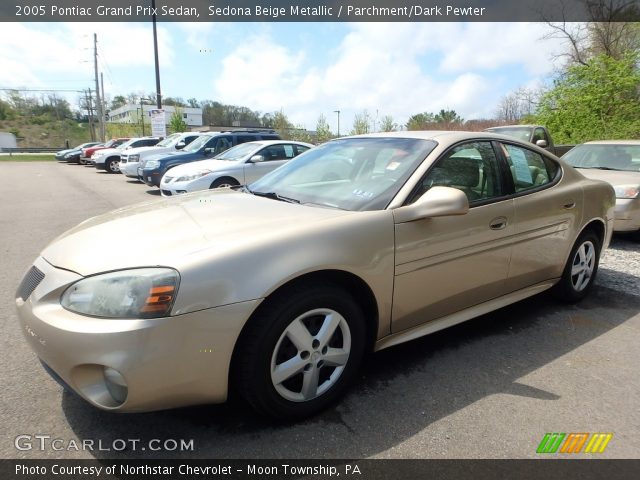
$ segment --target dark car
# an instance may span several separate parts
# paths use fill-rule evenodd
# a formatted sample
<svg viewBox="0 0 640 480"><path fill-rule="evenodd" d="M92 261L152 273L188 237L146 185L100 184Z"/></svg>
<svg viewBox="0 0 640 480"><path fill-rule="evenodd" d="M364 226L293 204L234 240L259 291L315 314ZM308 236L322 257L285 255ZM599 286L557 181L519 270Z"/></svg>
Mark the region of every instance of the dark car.
<svg viewBox="0 0 640 480"><path fill-rule="evenodd" d="M63 150L56 152L55 156L55 160L62 161L79 163L79 161L83 148L86 148L103 144L100 142L87 142L89 143L84 143L73 148Z"/></svg>
<svg viewBox="0 0 640 480"><path fill-rule="evenodd" d="M138 178L148 185L159 187L161 179L167 170L176 166L213 157L238 144L259 140L278 140L282 138L272 130L254 131L241 130L229 132L214 132L204 135L197 139L180 151L151 157L138 167Z"/></svg>

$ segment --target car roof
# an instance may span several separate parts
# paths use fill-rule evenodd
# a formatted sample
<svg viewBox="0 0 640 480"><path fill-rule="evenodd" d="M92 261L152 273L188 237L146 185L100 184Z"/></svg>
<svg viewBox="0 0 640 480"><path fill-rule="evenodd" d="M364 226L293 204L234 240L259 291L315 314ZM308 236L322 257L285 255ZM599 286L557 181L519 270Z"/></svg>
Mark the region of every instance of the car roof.
<svg viewBox="0 0 640 480"><path fill-rule="evenodd" d="M480 139L484 138L491 139L503 139L513 143L518 141L512 137L491 132L452 131L432 131L410 131L388 132L383 132L346 137L340 138L408 138L430 140L438 141L439 140L451 142L463 141L470 139ZM523 144L529 145L527 142Z"/></svg>
<svg viewBox="0 0 640 480"><path fill-rule="evenodd" d="M243 143L237 145L242 145L248 143L260 145L264 146L280 144L295 144L305 146L313 147L315 145L308 143L299 141L291 140L251 140L253 141Z"/></svg>
<svg viewBox="0 0 640 480"><path fill-rule="evenodd" d="M586 145L640 145L640 140L600 140L596 141L591 141L583 143Z"/></svg>

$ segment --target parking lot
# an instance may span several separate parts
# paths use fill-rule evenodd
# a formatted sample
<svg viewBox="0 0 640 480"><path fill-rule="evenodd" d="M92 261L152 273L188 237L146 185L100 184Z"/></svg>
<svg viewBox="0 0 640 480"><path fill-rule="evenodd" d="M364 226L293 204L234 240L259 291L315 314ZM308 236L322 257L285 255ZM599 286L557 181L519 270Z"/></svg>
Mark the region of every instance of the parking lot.
<svg viewBox="0 0 640 480"><path fill-rule="evenodd" d="M546 432L606 432L614 434L602 458L639 458L640 448L640 252L640 242L617 236L602 261L599 279L590 297L576 306L561 305L544 294L427 337L372 355L352 391L341 403L316 417L298 424L273 424L256 417L248 408L236 403L143 414L110 414L96 409L59 387L44 371L23 338L15 315L14 292L26 269L50 240L88 217L140 201L162 201L157 189L87 167L49 162L0 162L0 175L4 182L0 205L3 268L0 273L3 296L0 312L3 333L0 363L0 422L3 426L0 445L1 458L511 458L535 458L538 445ZM16 449L16 436L49 436L65 448L72 441L93 440L95 449L52 448L34 441L31 448ZM166 448L152 451L144 446L154 439L192 441L193 449L185 450ZM117 256L120 249L145 248L115 236L104 256ZM125 450L109 447L134 439Z"/></svg>

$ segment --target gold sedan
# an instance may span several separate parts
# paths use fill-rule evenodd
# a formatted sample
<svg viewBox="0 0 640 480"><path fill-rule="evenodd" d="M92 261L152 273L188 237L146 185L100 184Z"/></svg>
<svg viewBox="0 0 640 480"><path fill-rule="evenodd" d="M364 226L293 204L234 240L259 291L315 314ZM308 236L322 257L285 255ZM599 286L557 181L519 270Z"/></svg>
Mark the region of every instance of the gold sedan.
<svg viewBox="0 0 640 480"><path fill-rule="evenodd" d="M397 132L336 139L310 150L247 187L200 192L128 207L88 220L54 240L36 260L16 292L16 306L25 337L43 364L56 379L97 407L110 411L132 412L225 401L232 387L262 414L282 418L302 418L323 409L343 395L366 354L446 328L551 288L566 301L580 301L592 287L601 251L608 246L613 228L615 198L613 188L605 182L588 179L564 162L533 145L497 134L461 132ZM111 254L114 239L141 247Z"/></svg>

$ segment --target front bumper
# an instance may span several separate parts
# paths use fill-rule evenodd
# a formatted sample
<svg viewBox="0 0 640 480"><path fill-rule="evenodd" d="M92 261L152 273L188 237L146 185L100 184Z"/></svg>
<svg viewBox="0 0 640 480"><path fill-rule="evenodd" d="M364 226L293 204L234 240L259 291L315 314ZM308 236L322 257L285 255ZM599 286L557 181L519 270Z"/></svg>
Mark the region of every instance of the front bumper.
<svg viewBox="0 0 640 480"><path fill-rule="evenodd" d="M152 186L159 187L161 179L164 173L159 170L155 170L139 169L138 177L147 185Z"/></svg>
<svg viewBox="0 0 640 480"><path fill-rule="evenodd" d="M44 278L26 300L17 297L16 304L22 330L29 344L41 360L70 388L94 406L106 410L126 412L147 411L199 404L224 402L227 398L229 369L234 346L245 323L258 304L259 299L160 319L104 319L82 316L64 309L59 302L60 296L69 285L82 277L74 273L53 267L42 258L38 258L34 265L44 274ZM119 385L125 384L125 395L114 394L113 371L120 375Z"/></svg>
<svg viewBox="0 0 640 480"><path fill-rule="evenodd" d="M126 176L132 178L138 178L138 171L139 162L127 162L123 164L121 161L120 166L120 171Z"/></svg>
<svg viewBox="0 0 640 480"><path fill-rule="evenodd" d="M616 199L616 203L614 213L615 220L614 221L614 231L619 232L632 232L640 230L640 198L634 199Z"/></svg>

